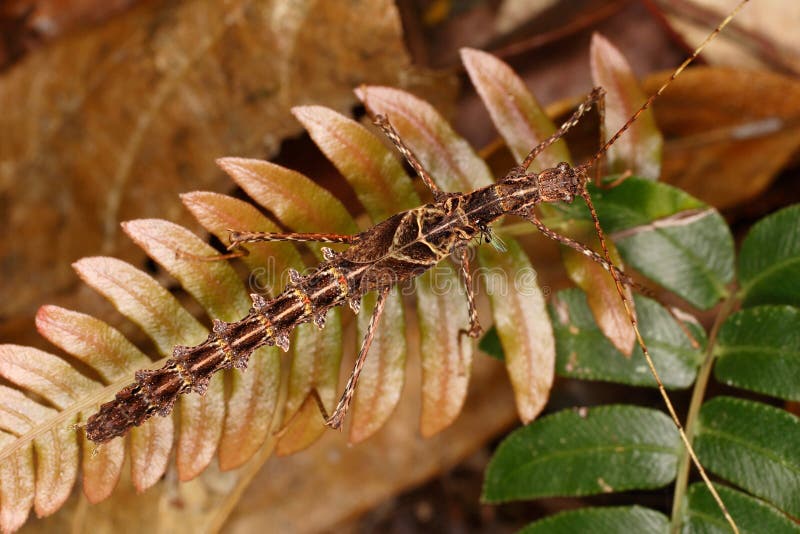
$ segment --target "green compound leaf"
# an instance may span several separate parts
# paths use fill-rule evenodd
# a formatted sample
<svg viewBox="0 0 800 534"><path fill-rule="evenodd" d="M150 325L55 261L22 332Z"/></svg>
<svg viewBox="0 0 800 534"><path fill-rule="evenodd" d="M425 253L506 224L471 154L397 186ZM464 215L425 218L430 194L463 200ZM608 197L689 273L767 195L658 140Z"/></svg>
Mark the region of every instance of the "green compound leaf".
<svg viewBox="0 0 800 534"><path fill-rule="evenodd" d="M788 304L800 306L800 205L794 205L764 218L753 226L742 244L738 264L743 306L750 306L760 304Z"/></svg>
<svg viewBox="0 0 800 534"><path fill-rule="evenodd" d="M800 526L792 521L779 510L761 500L736 490L717 484L715 486L742 534L758 534L762 533L779 534L800 534ZM731 530L728 523L705 485L701 483L691 485L687 493L688 505L683 521L682 534L728 534Z"/></svg>
<svg viewBox="0 0 800 534"><path fill-rule="evenodd" d="M557 374L567 377L655 387L656 383L645 360L640 348L636 347L631 357L627 358L615 348L599 329L588 306L585 293L577 289L568 289L557 293L550 306L550 311L556 338L557 360ZM635 294L635 304L640 327L662 381L667 388L686 388L694 382L698 366L702 359L702 350L693 348L687 335L665 309L654 301ZM705 342L705 335L700 327L692 323L687 323L693 336L702 346Z"/></svg>
<svg viewBox="0 0 800 534"><path fill-rule="evenodd" d="M699 459L707 469L745 489L751 493L772 503L793 516L800 516L800 446L800 418L780 409L760 403L728 397L717 397L705 403L701 408L696 432L695 447Z"/></svg>
<svg viewBox="0 0 800 534"><path fill-rule="evenodd" d="M594 534L627 534L631 533L666 534L669 530L669 519L662 513L641 506L625 506L621 507L592 507L568 511L559 513L531 524L521 530L519 534L571 534L579 532L590 532Z"/></svg>
<svg viewBox="0 0 800 534"><path fill-rule="evenodd" d="M589 188L603 228L615 242L625 262L652 280L675 293L700 309L708 309L729 293L726 286L734 276L734 257L733 240L727 225L718 212L682 191L671 186L638 178L630 178L612 189ZM568 216L589 221L588 209L577 202L565 209Z"/></svg>
<svg viewBox="0 0 800 534"><path fill-rule="evenodd" d="M680 451L679 437L671 420L660 411L631 406L618 405L578 410L565 410L538 420L511 433L501 444L487 469L482 496L483 500L490 503L555 496L576 496L661 487L673 480Z"/></svg>
<svg viewBox="0 0 800 534"><path fill-rule="evenodd" d="M718 360L714 370L716 379L727 384L789 400L800 401L800 309L790 306L759 306L737 312L729 317L721 328L715 350Z"/></svg>

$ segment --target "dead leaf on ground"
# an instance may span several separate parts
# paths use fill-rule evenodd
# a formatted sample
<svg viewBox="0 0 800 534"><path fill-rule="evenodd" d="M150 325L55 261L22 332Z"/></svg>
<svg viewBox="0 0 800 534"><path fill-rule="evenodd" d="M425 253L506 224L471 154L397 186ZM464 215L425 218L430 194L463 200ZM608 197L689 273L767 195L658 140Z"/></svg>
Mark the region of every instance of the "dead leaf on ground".
<svg viewBox="0 0 800 534"><path fill-rule="evenodd" d="M312 102L345 111L356 102L351 89L361 83L426 83L420 72L408 77L409 61L403 45L400 21L392 1L304 2L277 1L272 4L239 0L232 2L190 2L146 3L96 29L59 40L25 58L0 79L0 219L8 238L0 243L0 293L4 294L0 315L31 313L45 291L63 291L77 284L69 263L84 255L107 254L138 262L144 257L120 235L118 222L130 218L157 217L192 225L176 194L192 189L228 190L230 183L214 165L214 157L226 155L269 157L276 152L282 139L302 129L288 111L293 104Z"/></svg>
<svg viewBox="0 0 800 534"><path fill-rule="evenodd" d="M733 22L703 54L703 58L716 65L735 65L750 68L769 68L785 72L800 73L800 33L796 31L800 13L800 3L781 0L759 0L748 3L736 16ZM738 4L739 0L655 0L660 8L664 10L671 27L680 34L686 43L698 43Z"/></svg>
<svg viewBox="0 0 800 534"><path fill-rule="evenodd" d="M792 78L768 72L723 68L693 68L682 74L655 104L657 124L667 140L665 148L661 179L682 189L719 209L729 208L747 202L765 190L800 147L800 82ZM666 73L646 79L644 86L647 93L654 91L666 78Z"/></svg>

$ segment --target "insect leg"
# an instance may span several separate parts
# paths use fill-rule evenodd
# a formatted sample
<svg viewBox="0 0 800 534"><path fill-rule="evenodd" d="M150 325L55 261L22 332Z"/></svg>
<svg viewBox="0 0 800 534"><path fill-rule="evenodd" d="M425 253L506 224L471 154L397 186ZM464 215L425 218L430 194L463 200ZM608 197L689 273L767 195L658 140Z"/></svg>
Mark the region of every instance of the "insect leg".
<svg viewBox="0 0 800 534"><path fill-rule="evenodd" d="M662 301L655 292L632 279L631 277L614 265L610 263L601 255L587 246L568 237L561 235L544 225L532 211L525 217L532 222L542 234L549 238L559 242L586 256L600 265L609 272L613 269L623 284L656 301L664 307L677 323L689 340L694 348L698 348L700 345L689 329L684 320L679 317L674 310L673 307Z"/></svg>
<svg viewBox="0 0 800 534"><path fill-rule="evenodd" d="M191 261L198 261L211 262L243 257L248 255L248 251L240 245L244 243L251 243L281 241L339 243L353 244L358 240L358 235L350 235L323 233L276 233L241 231L229 230L229 244L227 250L231 251L238 248L237 252L207 256L194 254L181 250L176 250L176 257Z"/></svg>
<svg viewBox="0 0 800 534"><path fill-rule="evenodd" d="M336 407L330 417L326 418L325 424L331 428L336 429L340 428L353 398L358 379L364 365L368 351L371 345L374 335L375 329L381 317L390 288L381 289L379 294L357 359L352 372L347 382L343 393Z"/></svg>
<svg viewBox="0 0 800 534"><path fill-rule="evenodd" d="M336 243L354 244L358 239L357 235L334 234L328 233L273 233L261 232L239 231L230 230L229 239L230 244L227 248L230 250L244 243L250 243L280 241L311 242Z"/></svg>
<svg viewBox="0 0 800 534"><path fill-rule="evenodd" d="M604 146L606 139L605 110L605 92L603 92L597 100L597 111L599 119L599 146ZM594 181L596 186L601 187L602 183L602 172L604 159L599 159L594 166Z"/></svg>
<svg viewBox="0 0 800 534"><path fill-rule="evenodd" d="M620 269L609 262L601 255L585 245L568 237L561 235L544 225L532 209L524 217L533 223L542 234L549 238L559 242L586 256L599 264L609 272L613 269L619 277L623 284L633 287L637 289L641 288L650 291L641 286Z"/></svg>
<svg viewBox="0 0 800 534"><path fill-rule="evenodd" d="M547 148L566 134L571 128L577 124L581 117L605 96L605 90L601 87L595 87L582 103L578 107L574 113L559 128L559 129L532 149L531 151L518 167L522 172L526 171L533 160Z"/></svg>
<svg viewBox="0 0 800 534"><path fill-rule="evenodd" d="M468 330L464 329L459 329L459 336L466 335L472 338L477 338L482 335L483 329L480 324L476 308L474 291L468 251L468 247L463 247L460 253L460 269L463 281L465 286L469 309L469 321L470 325Z"/></svg>
<svg viewBox="0 0 800 534"><path fill-rule="evenodd" d="M280 438L285 435L293 422L303 410L304 405L308 402L313 401L316 405L324 420L329 418L327 410L323 402L318 389L313 387L303 401L301 405L289 418L284 421L279 429L273 432L273 434L276 438Z"/></svg>
<svg viewBox="0 0 800 534"><path fill-rule="evenodd" d="M398 133L390 123L387 117L379 114L374 117L374 123L393 144L400 153L404 156L406 160L430 190L434 196L434 200L438 201L446 195L435 183L430 175L425 169L408 146L402 140Z"/></svg>

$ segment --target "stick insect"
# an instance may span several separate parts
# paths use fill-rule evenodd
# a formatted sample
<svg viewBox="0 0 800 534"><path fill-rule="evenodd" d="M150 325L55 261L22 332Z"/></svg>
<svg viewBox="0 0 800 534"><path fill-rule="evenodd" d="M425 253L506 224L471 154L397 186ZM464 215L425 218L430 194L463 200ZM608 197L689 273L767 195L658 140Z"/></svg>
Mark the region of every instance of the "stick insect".
<svg viewBox="0 0 800 534"><path fill-rule="evenodd" d="M603 114L605 91L596 87L558 130L531 150L527 157L495 184L467 193L442 191L385 116L376 115L373 120L417 174L433 196L434 202L397 214L359 234L230 232L230 250L248 243L279 241L338 243L349 245L342 253L323 247L324 261L305 277L291 269L289 283L282 293L269 300L254 293L249 314L237 322L214 321L212 332L206 341L194 347L176 346L171 357L161 369L137 371L134 381L87 420L86 437L97 443L108 442L155 415L168 416L180 394L191 392L204 393L212 376L221 369L246 368L251 353L258 347L271 344L288 351L290 332L298 325L312 321L322 329L329 309L347 303L357 314L363 294L376 290L378 297L355 364L338 403L329 415L317 395L316 401L328 427L340 428L349 408L389 292L397 284L416 277L450 256L458 257L469 308L469 326L461 333L476 339L482 333L473 292L468 246L477 239L488 242L496 240L490 225L499 218L511 214L526 218L543 234L591 258L611 274L631 324L664 401L691 458L735 533L738 529L695 454L655 368L625 289L640 287L612 262L607 243L587 188L592 168L599 185L599 162L605 153L721 30L749 0L742 0L654 94L613 134L587 162L573 167L565 162L536 174L527 170L536 157L567 133L594 106ZM540 203L571 202L579 196L589 208L603 254L546 227L535 211Z"/></svg>

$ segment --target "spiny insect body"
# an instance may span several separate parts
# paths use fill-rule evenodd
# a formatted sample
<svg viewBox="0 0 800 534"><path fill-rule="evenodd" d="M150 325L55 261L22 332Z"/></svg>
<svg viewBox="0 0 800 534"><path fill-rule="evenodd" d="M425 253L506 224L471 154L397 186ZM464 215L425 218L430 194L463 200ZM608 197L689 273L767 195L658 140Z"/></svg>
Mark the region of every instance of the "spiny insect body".
<svg viewBox="0 0 800 534"><path fill-rule="evenodd" d="M384 296L396 284L418 276L447 257L463 250L477 237L492 240L490 224L501 216L513 213L526 216L538 202L570 200L581 192L585 178L566 163L536 175L518 167L502 181L470 193L436 193L443 197L437 202L399 213L358 235L331 237L329 241L348 242L351 246L339 254L325 248L325 261L304 277L293 271L287 288L275 298L268 300L257 294L252 295L253 305L246 317L232 324L216 320L206 342L194 347L176 346L171 357L161 369L136 372L136 382L119 392L114 400L103 405L98 413L89 418L86 428L88 438L96 442L104 442L126 433L129 428L140 425L154 414L169 415L178 396L189 391L204 393L213 374L224 369L246 367L250 354L263 345L276 345L288 351L290 332L298 325L312 321L321 328L330 309L348 303L357 312L362 295L373 290ZM330 426L338 427L352 395L353 384L346 389L341 403L328 422ZM236 233L231 238L238 243L262 239L246 233ZM306 234L285 234L283 238L303 239ZM479 330L473 328L469 332L475 335Z"/></svg>

